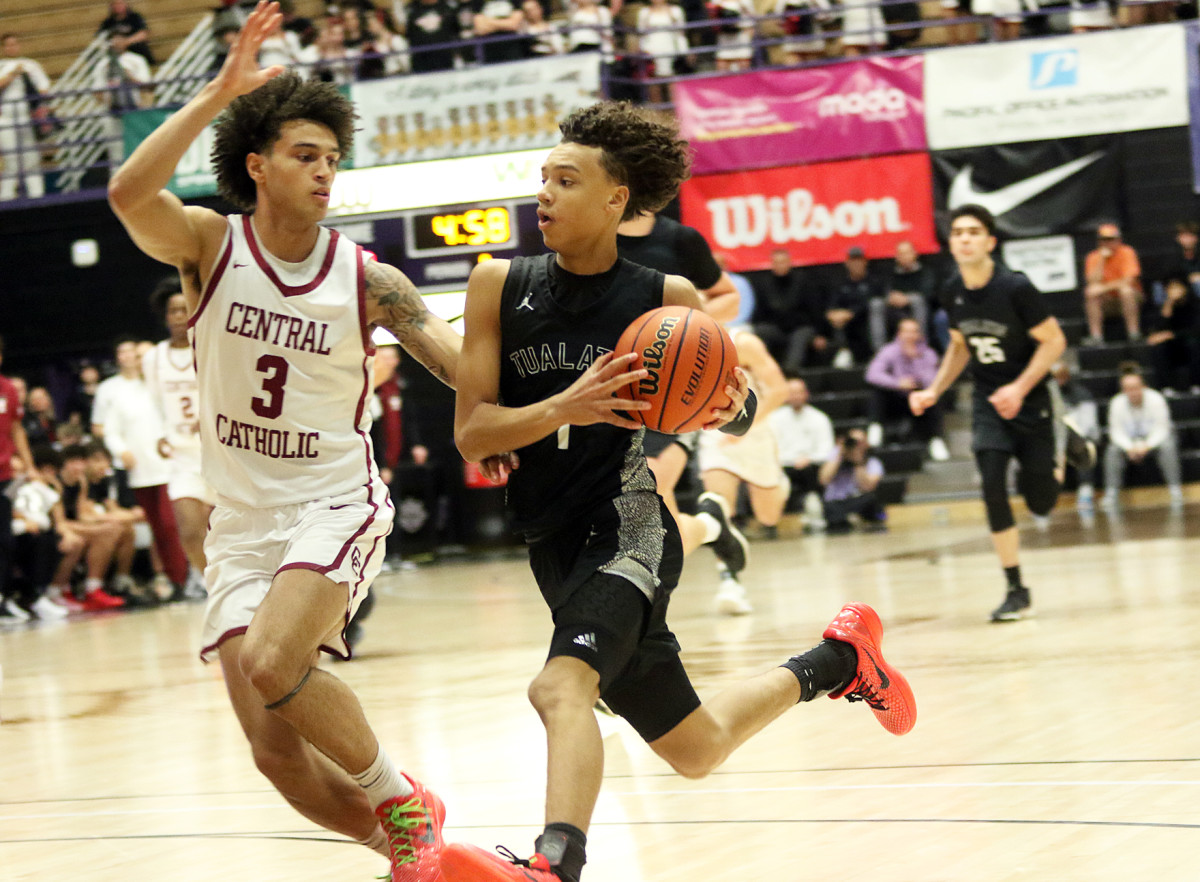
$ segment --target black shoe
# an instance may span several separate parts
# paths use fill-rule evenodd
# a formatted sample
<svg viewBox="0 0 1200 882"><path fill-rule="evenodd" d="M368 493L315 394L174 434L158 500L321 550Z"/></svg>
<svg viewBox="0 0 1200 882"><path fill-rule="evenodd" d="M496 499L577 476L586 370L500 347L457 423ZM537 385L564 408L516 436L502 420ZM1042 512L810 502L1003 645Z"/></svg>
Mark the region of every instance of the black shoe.
<svg viewBox="0 0 1200 882"><path fill-rule="evenodd" d="M748 560L749 547L747 538L732 524L726 502L718 493L706 492L700 495L697 506L699 512L706 513L715 518L721 526L720 534L710 544L716 556L731 574L735 576L745 568Z"/></svg>
<svg viewBox="0 0 1200 882"><path fill-rule="evenodd" d="M1008 591L1004 602L991 613L991 622L998 622L1017 621L1031 614L1031 597L1029 589L1025 587L1019 587Z"/></svg>
<svg viewBox="0 0 1200 882"><path fill-rule="evenodd" d="M1094 443L1086 438L1080 431L1073 418L1065 415L1062 419L1062 423L1066 430L1066 461L1078 471L1083 471L1093 468L1096 462L1096 449Z"/></svg>

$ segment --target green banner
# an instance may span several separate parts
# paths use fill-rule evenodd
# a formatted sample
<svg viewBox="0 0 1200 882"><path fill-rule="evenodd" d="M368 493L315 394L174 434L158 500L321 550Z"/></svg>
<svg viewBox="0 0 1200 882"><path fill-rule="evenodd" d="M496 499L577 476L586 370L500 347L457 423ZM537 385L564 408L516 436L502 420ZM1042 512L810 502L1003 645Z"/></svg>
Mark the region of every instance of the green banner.
<svg viewBox="0 0 1200 882"><path fill-rule="evenodd" d="M168 189L182 198L208 196L216 194L216 178L210 160L214 134L210 124L190 146L177 166L175 173L168 185ZM125 152L126 157L174 112L158 108L128 112L122 117Z"/></svg>

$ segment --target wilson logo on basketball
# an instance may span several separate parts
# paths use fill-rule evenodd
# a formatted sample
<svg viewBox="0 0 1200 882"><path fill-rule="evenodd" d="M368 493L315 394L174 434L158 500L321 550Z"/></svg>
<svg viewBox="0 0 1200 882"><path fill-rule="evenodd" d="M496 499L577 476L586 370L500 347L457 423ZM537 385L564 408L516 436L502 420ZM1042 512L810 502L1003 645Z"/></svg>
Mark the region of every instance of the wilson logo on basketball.
<svg viewBox="0 0 1200 882"><path fill-rule="evenodd" d="M639 382L639 391L645 395L654 395L658 393L660 381L660 373L668 343L679 320L677 316L665 316L660 321L653 342L642 350L642 367L648 371L648 376Z"/></svg>

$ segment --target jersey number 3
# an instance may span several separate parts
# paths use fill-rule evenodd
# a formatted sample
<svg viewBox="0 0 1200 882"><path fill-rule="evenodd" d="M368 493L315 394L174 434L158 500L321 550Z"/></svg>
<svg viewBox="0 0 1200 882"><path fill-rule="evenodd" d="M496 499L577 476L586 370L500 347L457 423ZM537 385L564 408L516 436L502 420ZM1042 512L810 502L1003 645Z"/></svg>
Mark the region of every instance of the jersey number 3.
<svg viewBox="0 0 1200 882"><path fill-rule="evenodd" d="M287 379L289 366L285 359L276 355L262 355L255 364L258 373L266 374L262 382L262 390L266 396L252 398L251 407L256 415L265 419L276 419L281 413L283 408L284 388Z"/></svg>
<svg viewBox="0 0 1200 882"><path fill-rule="evenodd" d="M971 336L969 341L975 349L976 360L981 364L991 364L1006 362L1005 354L1000 344L999 338L992 336Z"/></svg>

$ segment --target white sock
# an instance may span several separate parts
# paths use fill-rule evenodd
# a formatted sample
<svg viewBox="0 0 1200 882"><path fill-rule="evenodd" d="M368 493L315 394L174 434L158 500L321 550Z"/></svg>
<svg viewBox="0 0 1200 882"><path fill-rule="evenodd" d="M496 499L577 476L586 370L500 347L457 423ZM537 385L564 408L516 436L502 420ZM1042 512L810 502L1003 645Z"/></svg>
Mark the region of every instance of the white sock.
<svg viewBox="0 0 1200 882"><path fill-rule="evenodd" d="M722 527L719 521L712 515L706 512L702 512L694 516L704 526L705 530L704 537L701 544L707 544L713 542L720 535Z"/></svg>
<svg viewBox="0 0 1200 882"><path fill-rule="evenodd" d="M87 578L85 582L85 593L90 594L94 591L103 587L103 583L102 580L95 578Z"/></svg>
<svg viewBox="0 0 1200 882"><path fill-rule="evenodd" d="M362 844L370 849L379 853L386 857L390 855L390 851L387 838L381 826L377 825L374 831L368 838L357 840Z"/></svg>
<svg viewBox="0 0 1200 882"><path fill-rule="evenodd" d="M360 773L351 776L363 789L373 808L376 808L387 800L400 796L408 796L414 792L412 787L391 762L381 746L372 765Z"/></svg>

